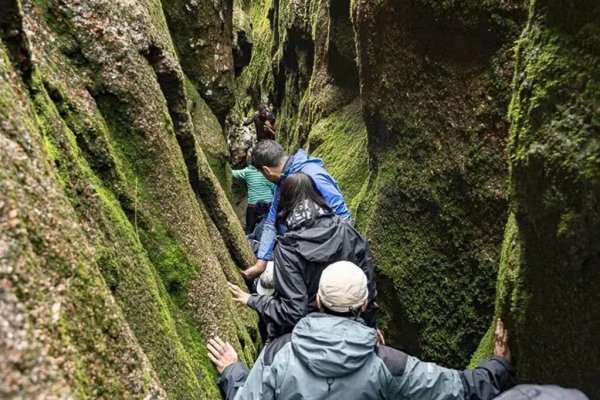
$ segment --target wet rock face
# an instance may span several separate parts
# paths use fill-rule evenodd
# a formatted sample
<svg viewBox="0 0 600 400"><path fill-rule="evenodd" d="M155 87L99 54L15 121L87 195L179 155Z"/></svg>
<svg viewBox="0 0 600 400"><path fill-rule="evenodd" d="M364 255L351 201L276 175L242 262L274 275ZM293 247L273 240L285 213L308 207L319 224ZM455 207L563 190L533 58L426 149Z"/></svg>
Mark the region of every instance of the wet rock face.
<svg viewBox="0 0 600 400"><path fill-rule="evenodd" d="M246 362L254 361L257 339L255 315L235 310L229 295L222 290L228 280L242 284L237 268L252 262L252 254L221 182L227 182L225 142L217 119L188 82L177 57L160 2L100 1L13 1L3 2L0 23L0 222L0 299L4 333L0 342L1 375L0 397L22 396L27 397L137 398L156 397L213 399L219 396L213 369L206 356L205 339L216 332L231 341Z"/></svg>

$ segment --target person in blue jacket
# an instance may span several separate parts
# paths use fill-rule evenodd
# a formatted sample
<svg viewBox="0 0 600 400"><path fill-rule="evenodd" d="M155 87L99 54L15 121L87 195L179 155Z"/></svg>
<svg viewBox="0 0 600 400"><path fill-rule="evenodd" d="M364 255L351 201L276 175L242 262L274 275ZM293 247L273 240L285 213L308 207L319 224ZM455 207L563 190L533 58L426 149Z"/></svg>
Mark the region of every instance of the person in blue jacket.
<svg viewBox="0 0 600 400"><path fill-rule="evenodd" d="M265 269L268 261L272 260L273 249L278 230L275 224L278 208L280 193L280 185L283 180L290 175L302 172L310 176L315 183L318 190L336 215L351 223L351 215L338 184L332 176L324 169L322 159L310 157L304 150L300 149L292 156L288 155L278 142L271 140L262 140L253 148L251 163L257 170L261 171L268 180L276 184L272 204L264 226L257 255L257 262L251 267L242 272L246 279L253 279L260 275Z"/></svg>

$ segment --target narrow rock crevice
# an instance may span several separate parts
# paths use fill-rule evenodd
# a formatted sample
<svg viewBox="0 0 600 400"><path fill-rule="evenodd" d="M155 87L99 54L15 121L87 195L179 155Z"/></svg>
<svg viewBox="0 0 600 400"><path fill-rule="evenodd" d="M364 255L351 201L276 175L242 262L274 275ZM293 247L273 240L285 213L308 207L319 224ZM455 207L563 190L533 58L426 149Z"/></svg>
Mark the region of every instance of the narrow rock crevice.
<svg viewBox="0 0 600 400"><path fill-rule="evenodd" d="M23 17L21 11L21 3L17 0L0 0L0 38L7 47L9 56L14 66L21 73L23 81L29 82L32 70L31 57L29 47L23 25Z"/></svg>
<svg viewBox="0 0 600 400"><path fill-rule="evenodd" d="M163 50L157 46L150 46L144 55L155 71L157 80L167 103L168 110L174 126L177 140L185 161L191 186L198 197L207 207L209 215L223 237L228 248L233 258L240 267L252 265L253 261L253 255L245 239L245 235L238 221L234 211L216 177L213 173L194 133L194 128L188 110L188 105L183 78L182 74L171 64L172 60L166 56Z"/></svg>
<svg viewBox="0 0 600 400"><path fill-rule="evenodd" d="M350 18L350 0L331 0L329 7L329 50L327 58L328 69L335 85L348 91L348 98L351 99L359 94L359 86L358 67L356 61L355 33Z"/></svg>

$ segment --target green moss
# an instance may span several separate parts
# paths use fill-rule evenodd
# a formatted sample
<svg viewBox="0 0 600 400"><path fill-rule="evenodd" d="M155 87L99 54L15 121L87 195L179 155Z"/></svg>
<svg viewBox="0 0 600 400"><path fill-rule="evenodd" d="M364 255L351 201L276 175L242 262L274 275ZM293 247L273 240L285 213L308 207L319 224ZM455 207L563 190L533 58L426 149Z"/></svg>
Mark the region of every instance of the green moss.
<svg viewBox="0 0 600 400"><path fill-rule="evenodd" d="M315 124L309 135L308 149L311 155L322 158L327 169L339 183L353 214L355 214L361 199L360 193L367 180L369 173L369 163L368 154L365 150L367 146L367 133L361 113L361 104L359 98L349 105L337 111Z"/></svg>
<svg viewBox="0 0 600 400"><path fill-rule="evenodd" d="M58 172L73 203L84 218L89 213L96 213L97 222L104 231L106 236L97 236L98 241L100 268L106 276L125 311L126 315L142 346L147 352L163 382L173 382L166 385L168 391L177 397L185 396L190 393L200 393L200 386L196 379L192 366L192 361L177 336L175 324L171 317L172 313L165 306L164 295L160 296L156 286L156 278L152 272L152 268L138 239L136 229L127 218L112 193L102 185L79 151L74 134L61 120L57 110L47 94L43 85L34 87L36 94L35 101L38 118L46 127L47 140L55 143L60 167ZM173 243L161 261L156 264L164 268L176 266L180 268L186 264L175 264L182 259L182 251ZM92 189L100 203L94 204L79 198L78 189L82 184ZM168 355L154 344L163 334L162 343L170 342L175 354ZM143 269L133 270L129 260L124 263L123 252L137 261ZM140 290L151 290L145 294L144 307L140 310ZM138 285L145 280L145 285L135 289L129 285ZM176 279L169 275L164 279L169 283ZM136 250L130 254L127 244ZM71 115L69 121L77 116ZM168 272L175 274L176 269ZM123 246L121 250L114 246Z"/></svg>
<svg viewBox="0 0 600 400"><path fill-rule="evenodd" d="M358 212L368 216L358 220L358 227L368 235L380 270L378 283L382 286L380 301L388 321L387 333L390 342L403 346L410 353L457 368L464 367L489 326L493 312L494 283L502 234L501 222L506 214L507 206L504 178L506 174L505 143L508 127L504 112L507 106L512 63L511 48L524 9L518 5L487 4L418 1L411 7L390 1L375 2L353 1L352 16L355 29L364 119L367 125L371 172L361 191ZM461 26L460 35L448 29L448 21ZM405 43L402 47L390 48L380 43ZM431 32L426 41L414 32ZM396 30L384 30L381 26L398 26ZM494 13L499 23L488 23ZM487 27L485 35L478 31L483 26Z"/></svg>
<svg viewBox="0 0 600 400"><path fill-rule="evenodd" d="M195 136L208 160L212 171L227 194L228 198L232 198L231 189L232 182L231 169L229 162L229 150L223 130L218 121L206 103L199 94L193 84L186 78L185 83L186 91L189 102L190 115L194 126Z"/></svg>
<svg viewBox="0 0 600 400"><path fill-rule="evenodd" d="M2 152L2 183L15 189L0 194L4 219L5 205L16 207L22 230L2 230L2 240L9 240L15 247L9 250L11 274L0 273L0 278L9 285L4 287L6 305L17 300L25 329L33 329L35 323L35 336L32 331L25 332L28 344L20 355L26 363L2 362L14 370L18 380L17 389L9 388L2 393L8 396L45 397L49 396L108 397L142 397L162 394L152 370L127 325L119 308L114 302L95 264L89 261L93 259L90 244L75 216L75 211L69 204L55 176L54 164L63 160L63 144L70 145L72 140L64 136L63 141L55 140L55 130L63 127L53 105L43 87L38 86L41 78L37 70L33 71L31 88L23 89L19 78L10 67L0 61L0 98L13 99L11 103L3 103L0 108L4 121L11 121L0 129L0 140L12 149L12 154ZM144 382L135 381L138 375L152 376ZM17 289L18 297L11 298L12 289ZM49 163L44 162L45 157L51 154L53 158ZM4 54L4 47L0 44L0 53ZM2 317L13 318L10 312ZM13 326L16 334L20 324Z"/></svg>
<svg viewBox="0 0 600 400"><path fill-rule="evenodd" d="M266 102L268 99L268 95L272 90L274 86L273 77L270 73L272 55L271 57L272 32L268 17L269 12L272 2L271 0L258 0L252 2L243 9L250 17L252 21L252 30L251 34L253 43L251 59L249 65L245 67L241 74L236 80L236 105L234 110L239 118L261 102ZM241 7L239 3L236 7Z"/></svg>
<svg viewBox="0 0 600 400"><path fill-rule="evenodd" d="M522 303L527 297L523 284L518 261L520 254L520 245L518 231L514 214L510 213L506 227L500 258L496 288L496 300L494 316L490 327L487 332L483 337L469 364L469 368L474 368L478 362L493 355L493 335L495 328L495 321L500 317L507 325L514 325L513 321L519 317L519 311L526 305ZM512 336L515 332L510 332Z"/></svg>
<svg viewBox="0 0 600 400"><path fill-rule="evenodd" d="M256 317L251 313L237 313L228 293L220 291L226 285L224 271L238 270L228 250L212 244L223 239L219 231L211 238L206 225L213 222L200 211L201 204L194 193L176 134L182 137L192 124L185 106L197 99L198 127L220 133L219 123L196 92L187 97L178 81L161 91L165 78L183 78L172 53L159 2L153 1L145 8L130 9L107 3L79 3L70 7L54 8L40 0L27 17L41 34L29 36L28 48L36 54L24 101L33 104L28 129L35 137L27 146L38 143L44 152L33 165L44 166L61 182L53 197L39 204L45 210L39 220L66 210L69 217L54 221L65 234L62 238L51 237L34 223L28 227L44 262L31 265L46 265L50 281L57 272L69 278L69 300L59 329L64 349L57 342L57 360L66 352L73 368L63 372L80 397L126 398L156 394L163 398L162 384L170 398L193 398L214 399L219 395L214 382L216 372L206 357L205 338L217 332L232 343L247 361L256 356ZM211 194L221 210L228 201L210 169L202 164L202 178L210 180ZM95 30L72 21L76 15L90 15L89 22L105 21L106 35L95 36ZM162 57L159 70L150 54L141 48L147 40ZM52 304L60 294L40 292L41 304ZM120 28L118 50L108 32L117 24ZM43 254L47 245L63 247L63 254ZM82 249L76 264L66 258L72 249ZM227 179L227 166L212 163L211 167ZM229 219L230 229L242 231L237 221ZM38 275L31 274L30 280L43 282ZM78 232L77 241L68 235L73 231ZM218 157L227 157L223 145ZM2 113L7 104L1 95ZM204 145L213 144L210 136ZM173 129L172 115L178 128Z"/></svg>
<svg viewBox="0 0 600 400"><path fill-rule="evenodd" d="M219 0L215 3L191 2L176 0L164 0L162 3L173 40L177 49L182 68L218 117L223 122L228 112L234 104L234 77L233 60L231 51L232 41L232 1Z"/></svg>
<svg viewBox="0 0 600 400"><path fill-rule="evenodd" d="M600 363L596 333L600 328L598 277L596 272L598 264L600 221L597 210L600 172L597 110L600 103L600 82L596 69L600 32L595 22L600 12L597 2L581 2L575 7L548 1L533 1L528 26L518 42L517 59L512 101L509 114L512 123L509 143L511 202L514 218L509 219L498 280L496 313L507 320L519 380L579 387L591 397L600 395L596 382Z"/></svg>

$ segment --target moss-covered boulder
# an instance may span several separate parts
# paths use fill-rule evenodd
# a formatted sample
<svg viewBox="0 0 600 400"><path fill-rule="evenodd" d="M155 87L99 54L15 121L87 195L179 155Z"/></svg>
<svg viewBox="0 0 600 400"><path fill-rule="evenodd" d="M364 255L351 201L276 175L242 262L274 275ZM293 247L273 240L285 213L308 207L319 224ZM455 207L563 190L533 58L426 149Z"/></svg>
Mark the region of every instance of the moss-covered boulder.
<svg viewBox="0 0 600 400"><path fill-rule="evenodd" d="M192 90L186 91L186 82L170 36L160 2L64 1L14 1L3 2L0 109L2 178L0 199L3 228L0 232L2 306L21 338L1 340L3 370L1 394L48 397L70 395L76 397L143 398L156 393L157 397L214 399L219 396L215 383L216 372L208 360L204 343L208 336L218 334L232 342L245 362L252 364L258 345L256 319L251 311L237 311L225 289L227 280L243 284L237 269L254 261L241 227L214 170L227 174L226 164L211 165L200 143L214 138L219 129L215 118Z"/></svg>
<svg viewBox="0 0 600 400"><path fill-rule="evenodd" d="M519 381L551 383L582 388L592 399L600 396L598 381L600 374L600 347L597 338L600 327L600 178L600 77L597 72L600 62L600 7L596 1L539 1L533 1L527 26L518 43L517 62L510 113L511 125L509 150L510 168L510 198L513 215L507 225L498 281L496 314L508 322ZM492 337L482 340L476 359L489 355L492 347Z"/></svg>

